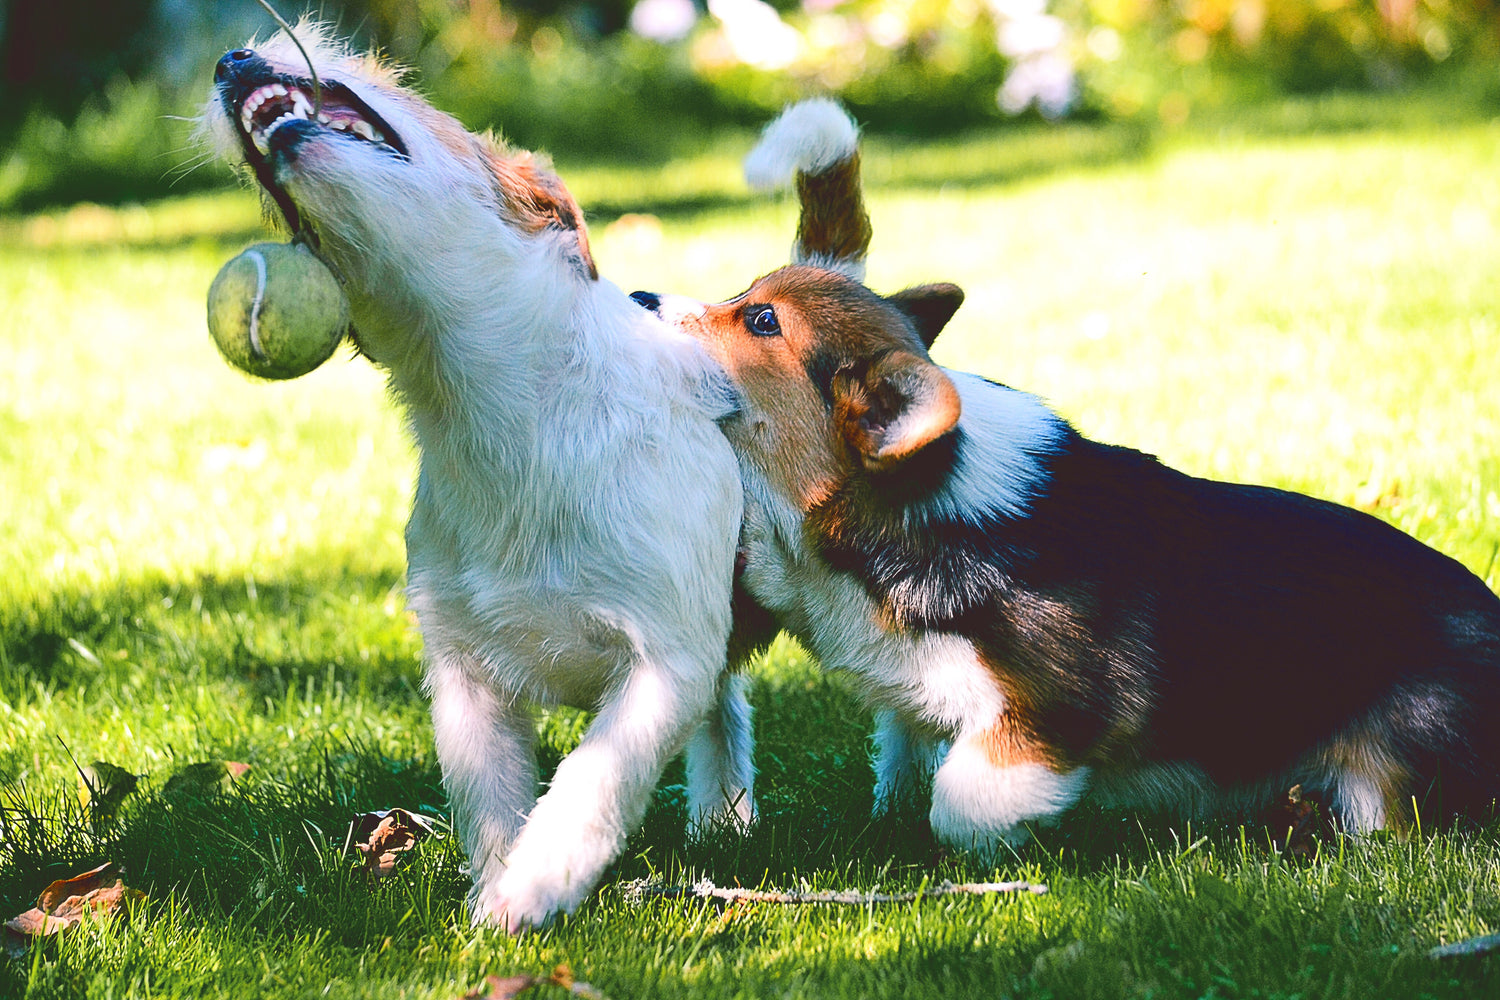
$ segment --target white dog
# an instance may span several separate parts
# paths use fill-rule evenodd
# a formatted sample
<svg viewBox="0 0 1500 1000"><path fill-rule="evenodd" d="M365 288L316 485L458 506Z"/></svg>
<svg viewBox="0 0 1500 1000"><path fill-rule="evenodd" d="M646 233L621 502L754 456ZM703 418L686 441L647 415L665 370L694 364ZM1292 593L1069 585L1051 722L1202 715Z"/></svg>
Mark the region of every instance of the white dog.
<svg viewBox="0 0 1500 1000"><path fill-rule="evenodd" d="M319 75L316 93L307 62L285 35L229 53L219 61L206 125L223 154L246 165L295 229L314 242L345 282L358 348L388 372L421 451L420 476L408 530L409 600L421 623L439 761L473 870L473 917L518 930L575 908L642 818L665 763L686 746L693 821L747 823L752 817L749 711L741 678L726 671L733 567L742 502L735 456L714 423L727 404L718 372L694 340L669 328L596 273L580 211L558 178L533 157L472 133L400 85L393 71L303 25L296 31ZM533 704L567 703L597 710L581 744L561 762L546 794L537 800Z"/></svg>

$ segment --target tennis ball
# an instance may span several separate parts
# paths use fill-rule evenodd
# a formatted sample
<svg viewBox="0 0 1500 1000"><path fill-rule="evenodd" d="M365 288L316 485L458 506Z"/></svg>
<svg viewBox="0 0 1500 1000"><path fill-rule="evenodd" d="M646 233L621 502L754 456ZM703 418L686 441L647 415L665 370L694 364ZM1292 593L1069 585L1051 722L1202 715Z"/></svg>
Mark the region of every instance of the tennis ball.
<svg viewBox="0 0 1500 1000"><path fill-rule="evenodd" d="M349 303L335 276L311 251L298 244L259 243L248 248L223 266L209 289L207 320L212 338L226 360L246 372L265 379L293 379L314 370L332 355L349 326Z"/></svg>

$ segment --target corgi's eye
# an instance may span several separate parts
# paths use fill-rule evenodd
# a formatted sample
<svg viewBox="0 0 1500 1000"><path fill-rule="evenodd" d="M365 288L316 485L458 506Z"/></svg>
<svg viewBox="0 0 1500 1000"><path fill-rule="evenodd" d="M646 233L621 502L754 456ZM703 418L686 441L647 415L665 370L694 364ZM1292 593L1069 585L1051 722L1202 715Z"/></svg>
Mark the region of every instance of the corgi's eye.
<svg viewBox="0 0 1500 1000"><path fill-rule="evenodd" d="M752 306L746 312L746 325L752 334L759 336L777 336L781 334L781 330L777 316L773 308L769 306Z"/></svg>

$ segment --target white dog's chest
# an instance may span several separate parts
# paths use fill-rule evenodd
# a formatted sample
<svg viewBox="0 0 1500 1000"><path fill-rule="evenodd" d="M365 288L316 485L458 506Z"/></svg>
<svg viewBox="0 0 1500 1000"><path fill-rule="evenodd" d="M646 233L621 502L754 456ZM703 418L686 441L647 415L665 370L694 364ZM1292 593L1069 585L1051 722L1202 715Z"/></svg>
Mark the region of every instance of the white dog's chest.
<svg viewBox="0 0 1500 1000"><path fill-rule="evenodd" d="M629 636L611 622L610 607L621 618L618 602L591 583L610 574L608 569L585 563L587 539L561 531L556 514L545 515L523 497L491 496L497 503L461 503L463 495L481 495L481 484L438 484L424 466L407 532L410 601L428 645L449 645L466 651L504 688L543 703L592 705L638 654Z"/></svg>
<svg viewBox="0 0 1500 1000"><path fill-rule="evenodd" d="M421 473L407 534L411 600L428 646L445 645L466 654L503 688L537 701L592 706L639 662L680 656L684 642L699 656L722 658L741 494L733 454L715 425L693 407L670 398L648 406L639 393L620 405L587 405L559 390L535 413L532 445L491 430L486 399L466 408L471 432L419 412L412 415L421 454Z"/></svg>

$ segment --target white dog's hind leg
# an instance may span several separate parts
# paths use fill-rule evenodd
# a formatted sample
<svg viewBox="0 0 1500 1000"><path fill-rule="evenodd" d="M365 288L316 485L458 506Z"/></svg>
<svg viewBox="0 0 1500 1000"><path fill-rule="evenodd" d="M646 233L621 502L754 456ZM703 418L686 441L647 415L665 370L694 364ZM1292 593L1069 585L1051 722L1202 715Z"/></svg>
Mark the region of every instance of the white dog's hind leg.
<svg viewBox="0 0 1500 1000"><path fill-rule="evenodd" d="M430 651L426 682L431 699L431 711L438 757L462 844L468 854L476 887L499 878L504 859L536 799L537 771L534 746L535 731L530 709L497 691L480 678L481 669L473 659L462 654Z"/></svg>
<svg viewBox="0 0 1500 1000"><path fill-rule="evenodd" d="M741 830L747 828L755 819L752 711L746 695L750 680L741 673L726 675L720 682L717 704L686 746L686 764L690 829L707 833L722 824L732 824Z"/></svg>
<svg viewBox="0 0 1500 1000"><path fill-rule="evenodd" d="M892 709L879 709L874 713L873 754L872 764L876 777L872 815L878 817L914 803L923 787L932 777L946 750L946 744L915 732Z"/></svg>
<svg viewBox="0 0 1500 1000"><path fill-rule="evenodd" d="M1027 762L1010 764L993 760L982 737L971 736L957 740L934 776L932 806L930 816L932 830L939 839L958 848L974 850L985 855L995 855L1004 844L1019 845L1028 837L1024 822L1047 823L1076 803L1088 786L1090 769L1082 766L1062 773L1040 763Z"/></svg>
<svg viewBox="0 0 1500 1000"><path fill-rule="evenodd" d="M556 912L570 912L583 899L641 821L666 762L677 753L711 708L715 691L713 674L691 665L639 662L632 668L621 686L604 701L578 747L560 762L548 790L536 804L507 858L502 876L476 884L476 920L493 920L513 932L542 923Z"/></svg>

